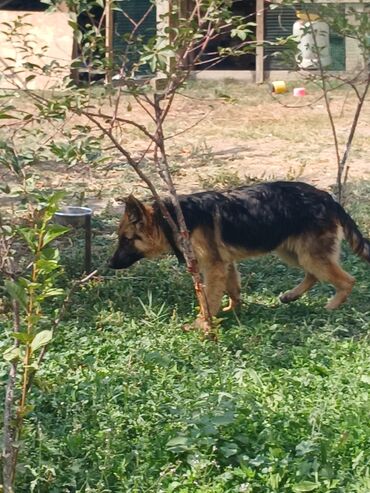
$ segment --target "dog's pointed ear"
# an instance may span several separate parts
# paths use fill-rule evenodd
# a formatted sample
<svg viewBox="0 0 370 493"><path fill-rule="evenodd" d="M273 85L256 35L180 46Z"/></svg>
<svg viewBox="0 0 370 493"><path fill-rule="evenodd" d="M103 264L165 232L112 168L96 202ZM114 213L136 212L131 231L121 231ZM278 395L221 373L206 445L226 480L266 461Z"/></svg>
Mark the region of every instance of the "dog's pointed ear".
<svg viewBox="0 0 370 493"><path fill-rule="evenodd" d="M125 201L125 212L127 215L129 222L135 224L135 223L144 222L146 219L146 209L144 204L132 195L130 195Z"/></svg>

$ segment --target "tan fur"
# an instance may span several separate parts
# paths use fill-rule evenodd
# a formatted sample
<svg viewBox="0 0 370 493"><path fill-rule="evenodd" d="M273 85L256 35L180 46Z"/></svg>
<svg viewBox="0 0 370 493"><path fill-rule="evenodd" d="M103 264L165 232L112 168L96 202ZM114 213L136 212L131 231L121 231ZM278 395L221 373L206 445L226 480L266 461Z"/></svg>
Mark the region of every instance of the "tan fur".
<svg viewBox="0 0 370 493"><path fill-rule="evenodd" d="M302 268L305 272L305 277L301 283L293 289L281 295L281 302L289 302L297 299L310 289L319 281L328 282L336 288L336 294L325 307L330 310L339 307L347 298L352 290L355 281L353 277L348 274L339 266L340 246L343 236L342 226L337 225L335 230L326 232L321 236L306 234L296 237L289 237L276 251L277 255L287 263ZM225 310L234 309L240 301L240 276L236 269L235 261L243 259L262 255L266 252L254 251L247 251L229 246L220 241L216 232L210 239L210 233L197 228L191 236L192 244L199 262L201 271L203 275L211 314L216 315L220 308L222 297L225 292L229 295L230 300L229 305Z"/></svg>
<svg viewBox="0 0 370 493"><path fill-rule="evenodd" d="M125 236L126 238L131 239L136 236L140 236L140 238L134 240L134 245L139 251L143 252L146 258L155 258L169 252L170 250L170 246L158 225L154 224L153 220L153 212L152 207L146 205L144 210L145 212L142 221L135 223L132 222L129 215L125 214L122 219L119 226L118 233L119 237Z"/></svg>

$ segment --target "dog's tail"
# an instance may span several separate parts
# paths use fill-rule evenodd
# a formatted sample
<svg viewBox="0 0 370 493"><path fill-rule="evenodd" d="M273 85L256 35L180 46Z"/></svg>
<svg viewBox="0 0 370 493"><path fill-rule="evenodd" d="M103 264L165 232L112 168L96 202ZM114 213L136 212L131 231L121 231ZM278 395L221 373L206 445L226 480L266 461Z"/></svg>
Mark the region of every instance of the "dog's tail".
<svg viewBox="0 0 370 493"><path fill-rule="evenodd" d="M349 244L354 253L365 260L370 263L370 241L363 236L354 220L351 217L343 208L338 202L337 205L337 212L338 218L343 229L345 238Z"/></svg>

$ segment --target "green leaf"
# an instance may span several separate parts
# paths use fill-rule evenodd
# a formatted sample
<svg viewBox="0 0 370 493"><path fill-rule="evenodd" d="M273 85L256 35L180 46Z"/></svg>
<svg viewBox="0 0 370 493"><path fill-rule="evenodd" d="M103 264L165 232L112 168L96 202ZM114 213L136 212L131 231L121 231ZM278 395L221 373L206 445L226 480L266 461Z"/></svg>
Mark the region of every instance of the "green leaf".
<svg viewBox="0 0 370 493"><path fill-rule="evenodd" d="M54 271L59 268L59 263L55 260L50 260L46 258L41 258L37 260L36 265L39 271L45 273L43 274L48 274Z"/></svg>
<svg viewBox="0 0 370 493"><path fill-rule="evenodd" d="M364 456L364 451L361 451L352 461L352 469L356 469L362 460Z"/></svg>
<svg viewBox="0 0 370 493"><path fill-rule="evenodd" d="M231 442L227 443L224 444L224 445L220 447L220 451L225 458L228 458L232 456L237 454L239 450L237 445L235 443Z"/></svg>
<svg viewBox="0 0 370 493"><path fill-rule="evenodd" d="M44 298L48 297L61 296L64 294L64 290L61 288L51 288L46 290L42 293L42 297Z"/></svg>
<svg viewBox="0 0 370 493"><path fill-rule="evenodd" d="M30 334L29 334L22 332L14 332L10 334L10 335L19 341L24 344L26 344L32 341L33 336Z"/></svg>
<svg viewBox="0 0 370 493"><path fill-rule="evenodd" d="M31 344L31 348L33 352L42 347L46 345L52 340L53 332L50 330L44 330L36 334Z"/></svg>
<svg viewBox="0 0 370 493"><path fill-rule="evenodd" d="M315 483L310 481L303 481L294 485L293 485L292 489L294 493L310 492L313 491L319 487L320 485L319 483Z"/></svg>
<svg viewBox="0 0 370 493"><path fill-rule="evenodd" d="M78 30L79 26L77 25L79 24L72 20L69 20L68 23L69 26L72 27L73 30Z"/></svg>
<svg viewBox="0 0 370 493"><path fill-rule="evenodd" d="M11 347L4 351L3 356L3 358L7 361L11 362L16 360L18 359L20 355L20 351L19 347Z"/></svg>
<svg viewBox="0 0 370 493"><path fill-rule="evenodd" d="M37 247L37 241L34 229L26 228L19 228L19 232L23 237L31 251L35 251Z"/></svg>
<svg viewBox="0 0 370 493"><path fill-rule="evenodd" d="M174 446L183 445L187 444L189 439L187 438L189 437L182 436L178 436L169 440L166 445L169 448Z"/></svg>
<svg viewBox="0 0 370 493"><path fill-rule="evenodd" d="M156 71L157 63L157 59L154 57L152 57L149 61L149 66L152 72L154 73Z"/></svg>
<svg viewBox="0 0 370 493"><path fill-rule="evenodd" d="M168 485L167 490L166 488L167 493L171 493L175 491L177 488L181 486L181 483L178 481L173 481Z"/></svg>
<svg viewBox="0 0 370 493"><path fill-rule="evenodd" d="M362 382L368 384L370 384L370 375L362 375L360 379L361 381Z"/></svg>
<svg viewBox="0 0 370 493"><path fill-rule="evenodd" d="M235 417L233 412L229 411L230 412L227 412L222 415L213 416L210 420L211 423L216 426L222 426L231 424L234 420Z"/></svg>
<svg viewBox="0 0 370 493"><path fill-rule="evenodd" d="M8 194L12 191L11 190L8 184L7 184L0 186L0 190L4 193Z"/></svg>
<svg viewBox="0 0 370 493"><path fill-rule="evenodd" d="M191 449L191 444L189 438L184 436L178 436L169 440L166 445L166 448L172 451L173 452L183 452Z"/></svg>
<svg viewBox="0 0 370 493"><path fill-rule="evenodd" d="M11 297L12 299L16 300L20 304L22 308L26 308L27 302L28 296L27 298L27 293L25 289L19 282L14 281L10 281L6 280L4 284L6 290Z"/></svg>
<svg viewBox="0 0 370 493"><path fill-rule="evenodd" d="M27 83L31 81L36 78L36 75L32 74L33 75L30 75L25 78L25 82Z"/></svg>
<svg viewBox="0 0 370 493"><path fill-rule="evenodd" d="M262 381L260 377L256 371L252 368L248 368L247 371L250 377L256 385L257 386L262 387L264 386Z"/></svg>
<svg viewBox="0 0 370 493"><path fill-rule="evenodd" d="M43 243L43 247L46 247L45 246L56 238L64 234L69 231L69 228L62 226L58 224L53 224L55 225L50 226L44 237Z"/></svg>
<svg viewBox="0 0 370 493"><path fill-rule="evenodd" d="M305 440L301 442L296 446L296 452L298 456L303 456L310 453L316 449L316 446L314 442L310 440Z"/></svg>
<svg viewBox="0 0 370 493"><path fill-rule="evenodd" d="M10 114L0 112L0 119L19 119L14 116Z"/></svg>

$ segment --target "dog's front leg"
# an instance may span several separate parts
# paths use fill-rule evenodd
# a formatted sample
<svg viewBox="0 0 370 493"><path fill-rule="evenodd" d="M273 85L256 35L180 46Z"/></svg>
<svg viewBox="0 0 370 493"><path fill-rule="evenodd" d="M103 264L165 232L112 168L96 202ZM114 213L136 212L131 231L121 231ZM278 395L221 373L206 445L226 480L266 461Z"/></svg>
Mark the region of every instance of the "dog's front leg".
<svg viewBox="0 0 370 493"><path fill-rule="evenodd" d="M221 262L217 262L202 267L202 273L204 281L206 297L210 314L212 317L216 316L220 309L222 298L226 290L228 271L228 266Z"/></svg>
<svg viewBox="0 0 370 493"><path fill-rule="evenodd" d="M239 305L240 301L240 275L238 271L234 262L233 262L228 265L228 271L226 283L226 290L229 297L229 303L227 307L223 308L224 312L233 310Z"/></svg>

